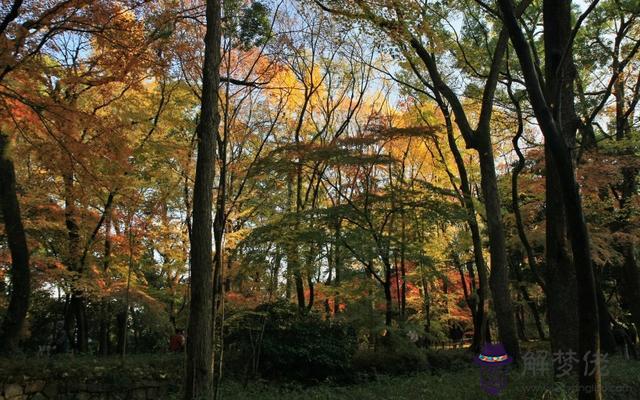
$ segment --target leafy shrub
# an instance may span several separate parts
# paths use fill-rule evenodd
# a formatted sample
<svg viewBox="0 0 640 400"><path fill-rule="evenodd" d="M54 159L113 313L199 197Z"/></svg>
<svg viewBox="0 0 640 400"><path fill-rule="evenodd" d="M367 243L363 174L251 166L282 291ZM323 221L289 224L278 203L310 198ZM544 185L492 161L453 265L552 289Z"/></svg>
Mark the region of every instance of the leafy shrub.
<svg viewBox="0 0 640 400"><path fill-rule="evenodd" d="M353 368L356 373L373 374L385 374L394 375L409 374L429 370L429 364L425 352L408 339L406 333L402 330L392 330L387 333L380 341L375 350L361 350L354 355L353 362Z"/></svg>
<svg viewBox="0 0 640 400"><path fill-rule="evenodd" d="M466 349L450 349L446 350L426 350L426 356L429 364L434 371L451 370L458 370L466 368L472 365L473 354L472 354Z"/></svg>
<svg viewBox="0 0 640 400"><path fill-rule="evenodd" d="M354 371L359 373L370 374L383 374L394 375L409 374L427 370L428 364L425 354L421 351L410 352L394 350L387 351L383 350L371 351L373 350L362 350L355 354L352 362Z"/></svg>
<svg viewBox="0 0 640 400"><path fill-rule="evenodd" d="M280 302L260 306L255 311L237 319L239 322L235 328L231 327L227 340L228 348L226 361L228 366L238 366L244 361L244 371L251 372L251 364L258 367L256 372L265 378L290 379L305 381L316 381L330 379L340 380L349 374L352 355L356 349L356 338L354 330L340 323L327 321L315 314L299 315L294 305Z"/></svg>

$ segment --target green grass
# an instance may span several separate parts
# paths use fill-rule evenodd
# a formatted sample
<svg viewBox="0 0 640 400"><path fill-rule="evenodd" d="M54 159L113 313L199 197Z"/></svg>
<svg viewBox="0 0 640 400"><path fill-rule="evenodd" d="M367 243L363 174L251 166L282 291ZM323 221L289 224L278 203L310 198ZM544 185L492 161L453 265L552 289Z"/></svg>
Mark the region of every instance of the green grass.
<svg viewBox="0 0 640 400"><path fill-rule="evenodd" d="M435 375L425 373L412 376L390 377L381 377L373 381L345 386L337 386L327 383L313 386L291 385L277 385L265 382L250 383L246 386L233 382L224 382L221 391L223 400L367 400L371 399L406 400L430 399L457 400L507 399L514 400L568 400L577 398L575 389L576 379L572 378L555 383L549 375L535 375L516 370L511 371L508 387L497 397L484 393L480 387L478 370L472 366L452 372L445 372ZM630 400L640 398L640 361L626 361L615 358L609 362L609 375L603 378L606 394L605 398L609 400Z"/></svg>
<svg viewBox="0 0 640 400"><path fill-rule="evenodd" d="M328 382L314 385L306 385L299 383L277 383L265 381L251 382L245 386L232 378L224 380L221 388L222 400L366 400L370 399L409 400L467 400L499 399L510 400L576 400L575 377L555 383L549 375L537 375L521 370L513 370L510 374L509 384L499 397L489 396L480 389L478 369L466 360L462 361L455 357L456 362L451 365L451 370L402 376L381 376L355 384L341 385ZM183 355L159 354L155 355L132 355L123 362L119 357L98 358L89 356L67 356L48 359L26 358L0 359L0 382L16 379L47 377L56 377L64 379L94 379L104 382L123 383L140 379L155 379L179 386ZM640 399L640 361L627 361L615 356L606 363L608 374L603 379L607 400L627 400ZM444 351L450 358L456 351ZM173 399L180 399L179 395L174 395Z"/></svg>

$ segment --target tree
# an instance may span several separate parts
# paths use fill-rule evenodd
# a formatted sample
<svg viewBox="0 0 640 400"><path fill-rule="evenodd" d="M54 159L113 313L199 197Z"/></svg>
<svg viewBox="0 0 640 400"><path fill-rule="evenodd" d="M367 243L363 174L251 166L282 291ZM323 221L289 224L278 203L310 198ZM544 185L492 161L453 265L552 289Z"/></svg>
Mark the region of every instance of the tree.
<svg viewBox="0 0 640 400"><path fill-rule="evenodd" d="M565 137L557 100L562 92L563 77L559 75L565 60L570 60L570 53L573 43L572 30L554 30L546 33L552 36L547 40L555 40L562 50L547 55L556 68L550 78L556 82L546 98L532 57L530 47L518 23L512 2L508 0L500 0L499 4L503 19L520 62L530 100L537 120L549 147L549 152L555 164L554 172L558 174L559 184L568 222L567 226L572 247L573 261L575 266L578 296L579 346L580 371L584 371L589 361L588 357L595 357L595 370L593 374L581 373L579 379L580 384L579 395L580 399L602 399L602 392L600 375L598 311L595 281L591 259L589 235L584 216L579 188L575 175L572 155ZM570 22L570 1L563 2L562 12L557 13L556 4L545 0L545 11Z"/></svg>
<svg viewBox="0 0 640 400"><path fill-rule="evenodd" d="M501 217L501 205L498 190L491 136L491 120L493 109L493 101L508 42L508 35L506 29L499 29L498 39L492 47L489 63L490 67L484 74L485 80L482 95L482 105L476 127L472 127L469 116L464 108L460 98L446 81L441 72L435 47L426 48L421 39L422 34L433 41L435 37L429 37L429 30L423 29L428 10L416 2L403 4L393 1L368 2L356 1L353 5L329 6L320 1L315 1L321 8L329 12L349 18L367 21L389 37L400 48L405 58L416 57L423 63L430 81L422 80L428 90L435 96L441 96L448 102L467 147L473 148L478 152L481 172L481 185L486 209L488 233L490 238L491 272L489 279L500 337L510 355L520 361L520 349L516 333L514 316L509 284L505 237ZM518 10L520 15L528 2L524 2ZM408 55L409 49L414 52L412 56Z"/></svg>
<svg viewBox="0 0 640 400"><path fill-rule="evenodd" d="M204 54L204 62L202 70L202 90L199 122L196 130L198 151L193 194L193 217L190 258L191 262L191 290L187 348L187 356L184 398L190 400L207 398L212 395L213 349L212 315L214 302L212 256L212 191L214 172L216 143L220 119L218 100L218 89L220 80L221 0L208 0L206 6L206 28Z"/></svg>
<svg viewBox="0 0 640 400"><path fill-rule="evenodd" d="M15 171L13 163L10 157L10 148L8 136L0 131L0 198L3 220L11 254L12 263L11 278L11 299L5 316L0 327L0 338L2 345L0 352L5 353L15 352L18 348L21 333L29 306L30 286L30 276L29 253L17 195Z"/></svg>

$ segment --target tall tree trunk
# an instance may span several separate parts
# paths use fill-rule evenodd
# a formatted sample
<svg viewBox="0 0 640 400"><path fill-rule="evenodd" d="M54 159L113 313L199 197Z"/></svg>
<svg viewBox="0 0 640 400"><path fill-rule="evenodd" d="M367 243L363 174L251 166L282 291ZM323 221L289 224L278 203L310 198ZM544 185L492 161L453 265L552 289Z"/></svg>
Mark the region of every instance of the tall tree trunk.
<svg viewBox="0 0 640 400"><path fill-rule="evenodd" d="M578 358L580 359L579 400L602 399L602 388L600 375L598 313L595 280L591 259L589 234L584 216L579 188L575 174L572 155L563 133L562 120L558 121L553 109L544 94L528 43L518 23L511 0L498 0L504 23L508 29L522 69L531 104L551 154L558 175L571 245L577 285L579 336ZM545 52L546 64L561 65L560 61L565 57L572 62L572 57L566 51L571 49L569 42L571 15L571 0L544 0L545 29L549 22L549 31L545 30L545 41L554 42L562 49L559 54ZM557 89L552 98L556 100L563 91L558 84ZM559 76L563 77L562 68L558 68ZM555 18L559 18L555 24L550 23ZM569 91L574 90L571 84ZM558 103L553 100L552 105Z"/></svg>
<svg viewBox="0 0 640 400"><path fill-rule="evenodd" d="M504 345L508 353L516 360L520 361L520 351L515 324L514 311L509 286L508 265L507 261L505 236L502 221L500 201L492 147L488 132L482 136L481 143L478 147L481 173L481 184L485 205L490 243L491 269L489 280L489 285L491 289L500 340Z"/></svg>
<svg viewBox="0 0 640 400"><path fill-rule="evenodd" d="M428 283L421 265L420 268L420 278L422 293L423 301L424 315L425 319L424 332L427 337L426 340L426 345L430 347L430 340L428 339L428 335L430 335L431 327L431 320L430 297Z"/></svg>
<svg viewBox="0 0 640 400"><path fill-rule="evenodd" d="M454 264L458 270L463 291L463 295L466 303L470 310L474 329L474 337L482 335L482 326L478 318L478 314L479 310L477 306L477 298L473 295L473 291L475 288L473 269L471 261L466 263L466 268L469 274L470 280L470 286L468 289L467 286L466 279L463 266L457 254L452 254Z"/></svg>
<svg viewBox="0 0 640 400"><path fill-rule="evenodd" d="M341 235L341 222L339 219L336 224L335 234L334 241L334 260L335 276L333 282L335 288L334 303L334 315L337 315L340 311L339 305L340 299L338 289L341 283L342 261L340 245Z"/></svg>
<svg viewBox="0 0 640 400"><path fill-rule="evenodd" d="M477 220L475 207L467 172L463 159L456 142L450 116L448 110L444 107L448 141L449 147L454 157L460 180L460 188L462 192L465 209L466 209L467 223L471 232L474 257L474 261L478 272L477 309L473 340L471 350L475 353L480 352L482 346L487 340L485 336L487 321L487 314L485 310L485 304L488 293L488 274L483 252L482 240Z"/></svg>
<svg viewBox="0 0 640 400"><path fill-rule="evenodd" d="M24 229L22 222L16 186L16 177L13 163L8 154L9 137L0 131L0 194L1 210L12 261L11 276L11 296L5 316L0 327L0 353L9 353L17 350L21 333L29 306L30 288L29 254Z"/></svg>
<svg viewBox="0 0 640 400"><path fill-rule="evenodd" d="M305 306L304 285L302 277L298 246L294 238L290 238L286 244L287 274L289 276L288 283L288 293L290 293L291 287L291 277L293 280L299 313L305 312ZM295 205L293 198L294 194L293 189L293 175L289 173L288 184L288 208L289 212L295 212L295 227L294 231L297 231L299 227L299 207L301 207L300 192L298 184L301 184L301 178L296 180L296 184ZM290 294L286 297L290 298Z"/></svg>
<svg viewBox="0 0 640 400"><path fill-rule="evenodd" d="M63 176L65 199L65 223L67 230L68 239L67 248L67 262L69 271L75 273L74 280L79 280L82 278L83 270L81 263L81 251L79 226L76 219L75 193L73 171L73 160L70 160L68 170ZM65 329L70 338L75 338L74 345L76 350L84 354L88 349L88 341L84 295L82 291L73 285L69 305L65 319ZM75 322L75 336L72 332L72 323Z"/></svg>
<svg viewBox="0 0 640 400"><path fill-rule="evenodd" d="M307 277L307 281L309 289L309 299L308 303L306 307L306 311L309 312L312 310L315 300L315 293L313 279L312 275L309 273Z"/></svg>
<svg viewBox="0 0 640 400"><path fill-rule="evenodd" d="M383 285L385 300L385 325L388 327L392 326L393 310L392 294L391 287L391 280L387 279Z"/></svg>
<svg viewBox="0 0 640 400"><path fill-rule="evenodd" d="M214 175L216 138L220 120L218 105L218 90L220 78L221 0L208 0L206 6L206 16L207 26L204 41L205 42L200 120L197 129L198 150L193 195L193 220L190 257L191 261L191 295L187 342L187 357L184 394L184 400L208 399L212 394L213 366L212 326L213 294L212 247L212 189Z"/></svg>
<svg viewBox="0 0 640 400"><path fill-rule="evenodd" d="M573 351L578 343L578 312L576 278L568 241L567 220L563 200L558 194L561 190L561 183L548 139L545 143L546 223L546 262L545 275L548 316L552 353ZM547 96L550 102L556 103L553 99L558 91L562 91L561 105L557 107L557 114L561 110L563 114L560 118L564 138L569 146L575 144L576 122L573 101L573 97L568 94L572 92L572 80L558 81L556 75L559 59L546 65ZM563 51L565 43L553 43L559 33L553 34L558 28L559 21L555 18L545 17L545 50L551 60L551 54ZM561 372L561 359L554 363L556 373ZM559 88L554 86L554 82L563 87Z"/></svg>
<svg viewBox="0 0 640 400"><path fill-rule="evenodd" d="M405 322L406 316L407 286L406 277L406 241L407 237L406 232L406 226L404 206L401 213L401 240L400 263L400 271L402 282L399 295L401 300L400 303L400 312L401 320Z"/></svg>
<svg viewBox="0 0 640 400"><path fill-rule="evenodd" d="M527 339L526 335L524 307L520 303L516 307L516 314L515 312L516 319L516 323L518 332L518 336L521 341L526 341ZM518 293L517 300L521 302L522 298L521 293Z"/></svg>
<svg viewBox="0 0 640 400"><path fill-rule="evenodd" d="M561 183L549 141L545 140L546 185L546 213L547 279L549 286L548 297L549 319L551 335L552 352L566 351L575 349L578 338L578 303L576 281L568 240L567 219L563 199L557 195L561 190ZM574 103L574 91L573 87L576 74L571 49L566 50L571 29L570 1L563 0L557 3L544 2L544 32L546 97L557 123L561 129L562 138L571 149L575 146L578 123ZM556 362L556 372L559 366ZM570 162L574 162L573 155Z"/></svg>
<svg viewBox="0 0 640 400"><path fill-rule="evenodd" d="M516 329L512 301L510 293L504 231L501 214L501 207L497 183L491 139L490 124L496 85L508 43L507 32L501 31L494 51L490 70L483 93L482 106L478 125L475 130L471 128L462 104L451 88L445 83L438 70L434 56L425 49L417 38L412 37L410 43L426 67L433 82L434 91L437 96L441 94L450 104L456 118L456 122L468 146L478 151L481 176L481 185L485 203L491 262L491 271L489 279L489 286L493 296L493 300L500 338L508 352L516 362L520 362L520 349Z"/></svg>
<svg viewBox="0 0 640 400"><path fill-rule="evenodd" d="M103 356L105 356L109 354L110 319L111 321L109 302L103 299L100 304L100 319L99 342L99 346L98 353ZM110 266L112 245L111 236L111 231L112 215L111 210L108 210L106 214L105 223L105 236L104 245L103 268L103 273L107 272Z"/></svg>
<svg viewBox="0 0 640 400"><path fill-rule="evenodd" d="M125 311L121 311L116 314L116 332L117 336L116 345L116 349L118 354L123 354L125 347L125 338L127 327L127 316Z"/></svg>

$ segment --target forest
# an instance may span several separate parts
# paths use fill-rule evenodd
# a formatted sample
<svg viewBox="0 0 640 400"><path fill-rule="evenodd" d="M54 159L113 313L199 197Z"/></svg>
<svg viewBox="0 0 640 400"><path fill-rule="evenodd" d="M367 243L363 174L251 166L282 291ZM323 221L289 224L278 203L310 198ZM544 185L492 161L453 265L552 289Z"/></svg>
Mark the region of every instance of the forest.
<svg viewBox="0 0 640 400"><path fill-rule="evenodd" d="M624 0L0 0L0 399L463 399L640 399L640 114L640 1ZM139 389L138 382L161 381L158 387Z"/></svg>

